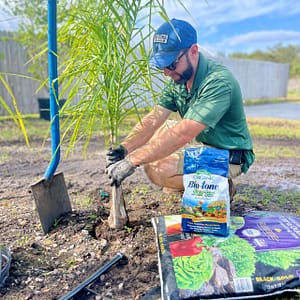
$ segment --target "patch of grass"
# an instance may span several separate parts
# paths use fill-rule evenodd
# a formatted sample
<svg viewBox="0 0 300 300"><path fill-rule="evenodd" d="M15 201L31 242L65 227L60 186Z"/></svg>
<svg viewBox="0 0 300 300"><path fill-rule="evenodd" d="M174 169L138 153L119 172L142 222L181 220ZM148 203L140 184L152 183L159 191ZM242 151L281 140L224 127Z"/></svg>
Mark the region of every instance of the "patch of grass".
<svg viewBox="0 0 300 300"><path fill-rule="evenodd" d="M287 145L289 144L283 145L276 145L268 144L254 143L254 151L257 159L258 158L300 158L300 151L299 146L295 145Z"/></svg>
<svg viewBox="0 0 300 300"><path fill-rule="evenodd" d="M242 203L244 208L264 210L273 211L280 211L299 214L300 212L299 204L300 198L300 192L296 191L291 192L289 191L279 191L273 188L271 189L266 189L265 187L249 186L240 185L238 188L239 192L235 196L234 203Z"/></svg>
<svg viewBox="0 0 300 300"><path fill-rule="evenodd" d="M259 138L276 139L300 139L300 121L294 120L273 119L269 118L252 118L250 117L246 120L248 121L249 129L253 137Z"/></svg>
<svg viewBox="0 0 300 300"><path fill-rule="evenodd" d="M268 143L262 144L256 143L254 146L254 150L257 158L262 157L268 158L277 157L287 158L290 157L296 158L300 158L300 143L294 141L300 140L300 121L294 120L271 119L267 118L248 118L248 125L252 138L273 140L275 143ZM290 139L291 143L287 143ZM279 142L284 140L284 143Z"/></svg>
<svg viewBox="0 0 300 300"><path fill-rule="evenodd" d="M283 98L276 98L272 99L246 99L244 100L244 104L245 106L250 105L258 105L263 104L276 103L287 102L287 100Z"/></svg>
<svg viewBox="0 0 300 300"><path fill-rule="evenodd" d="M37 114L24 114L26 115L22 115L23 120L26 119L36 119L40 116ZM12 117L10 116L4 115L6 116L0 116L0 122L6 120L12 120Z"/></svg>
<svg viewBox="0 0 300 300"><path fill-rule="evenodd" d="M30 140L39 138L44 139L48 137L50 132L50 124L48 121L42 120L36 117L33 116L24 118L24 123L27 134ZM0 142L3 141L3 142L20 141L24 140L25 145L25 141L24 136L22 132L19 127L18 128L11 118L7 118L1 117L0 120L1 133L0 134Z"/></svg>
<svg viewBox="0 0 300 300"><path fill-rule="evenodd" d="M280 103L295 102L299 102L300 100L300 92L298 93L297 91L296 93L292 92L290 94L290 91L287 98L282 98L264 99L248 99L244 100L244 104L245 106L252 105L268 104L273 103Z"/></svg>
<svg viewBox="0 0 300 300"><path fill-rule="evenodd" d="M300 140L300 121L292 120L275 119L267 118L255 118L249 117L248 120L249 129L253 138L258 138L274 140ZM281 143L276 143L273 145L269 144L261 145L263 144L254 145L257 158L262 157L300 157L299 147L294 145L287 146L279 145ZM50 122L38 118L38 115L28 115L24 117L25 126L29 139L44 139L49 137L50 129ZM22 131L17 127L11 118L5 117L0 117L0 124L1 129L0 136L0 141L7 142L19 140L24 140L24 145L25 142ZM124 120L122 128L119 132L123 135L126 135L129 131L138 121L137 115L130 115ZM99 136L101 127L99 123L96 127L92 129L94 136ZM9 159L9 155L3 151L0 161L4 161ZM146 109L140 109L140 118L150 110ZM170 116L176 120L177 116L175 113ZM67 143L67 140L62 142L62 144ZM274 99L275 103L279 99ZM262 103L262 99L261 101L256 103ZM267 103L271 103L269 99Z"/></svg>
<svg viewBox="0 0 300 300"><path fill-rule="evenodd" d="M50 137L51 122L47 121L39 118L39 114L30 114L26 115L22 115L23 120L26 131L29 141L35 139L46 139ZM25 140L24 135L22 131L16 124L10 116L0 116L0 143L1 141L5 142L20 141L24 140L25 145ZM122 127L119 131L120 135L123 136L127 135L132 128L139 120L136 114L130 114L123 120ZM64 122L64 115L60 119L60 124L61 140L62 144L69 143L71 132L65 134L67 123ZM103 123L101 126L100 120L96 120L91 129L92 136L96 137L104 133L101 130ZM142 108L137 111L141 119L150 109Z"/></svg>
<svg viewBox="0 0 300 300"><path fill-rule="evenodd" d="M290 99L294 101L297 100L295 101L300 101L300 90L291 90L293 91L288 91L288 99Z"/></svg>
<svg viewBox="0 0 300 300"><path fill-rule="evenodd" d="M57 219L55 219L53 225L54 228L58 226L59 224L59 220Z"/></svg>

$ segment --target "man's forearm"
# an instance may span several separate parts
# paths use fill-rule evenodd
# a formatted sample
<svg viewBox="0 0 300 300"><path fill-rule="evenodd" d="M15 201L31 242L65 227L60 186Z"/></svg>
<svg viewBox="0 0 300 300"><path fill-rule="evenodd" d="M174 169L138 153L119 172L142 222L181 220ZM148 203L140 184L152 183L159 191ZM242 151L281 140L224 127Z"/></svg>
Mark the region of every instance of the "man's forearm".
<svg viewBox="0 0 300 300"><path fill-rule="evenodd" d="M127 149L128 153L130 153L136 149L140 147L149 141L149 139L153 136L154 132L152 132L151 127L152 126L147 126L142 122L136 125L131 131L122 143L123 146Z"/></svg>
<svg viewBox="0 0 300 300"><path fill-rule="evenodd" d="M169 129L160 135L154 138L147 144L139 148L132 152L129 156L130 161L135 165L142 165L150 163L161 159L168 156L188 143L199 133L207 127L205 125L191 120L184 120L177 125Z"/></svg>
<svg viewBox="0 0 300 300"><path fill-rule="evenodd" d="M138 123L128 135L122 143L123 146L127 149L128 153L130 153L135 150L144 145L149 141L156 131L164 122L168 117L170 113L168 110L161 108L155 108L142 119L140 123Z"/></svg>

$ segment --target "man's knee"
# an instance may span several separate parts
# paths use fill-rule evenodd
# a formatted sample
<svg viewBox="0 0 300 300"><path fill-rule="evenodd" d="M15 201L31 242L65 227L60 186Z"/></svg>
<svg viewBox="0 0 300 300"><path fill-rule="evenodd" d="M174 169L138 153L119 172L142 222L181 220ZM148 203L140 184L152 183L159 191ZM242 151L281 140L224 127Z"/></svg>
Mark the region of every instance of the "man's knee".
<svg viewBox="0 0 300 300"><path fill-rule="evenodd" d="M162 186L163 186L164 178L165 176L166 178L166 173L162 165L157 162L152 162L154 163L151 163L144 165L144 170L147 176L151 182L157 185Z"/></svg>
<svg viewBox="0 0 300 300"><path fill-rule="evenodd" d="M150 181L151 181L155 184L161 186L166 186L168 183L171 177L173 177L177 175L178 163L178 159L176 159L176 156L170 157L144 165L144 170Z"/></svg>
<svg viewBox="0 0 300 300"><path fill-rule="evenodd" d="M144 170L148 178L152 183L157 184L155 181L155 173L151 165L149 164L145 164L144 166Z"/></svg>

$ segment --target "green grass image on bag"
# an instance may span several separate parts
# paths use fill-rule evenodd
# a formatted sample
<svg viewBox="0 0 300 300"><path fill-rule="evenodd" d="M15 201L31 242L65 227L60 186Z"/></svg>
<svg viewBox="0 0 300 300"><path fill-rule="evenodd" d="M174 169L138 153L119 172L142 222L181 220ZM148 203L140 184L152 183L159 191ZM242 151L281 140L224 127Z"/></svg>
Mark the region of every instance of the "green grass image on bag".
<svg viewBox="0 0 300 300"><path fill-rule="evenodd" d="M233 236L218 245L219 249L222 251L222 255L228 259L234 264L237 276L240 277L251 277L255 270L256 257L255 256L255 249L246 241L236 236Z"/></svg>
<svg viewBox="0 0 300 300"><path fill-rule="evenodd" d="M280 250L271 252L259 252L256 254L257 258L257 260L261 262L266 265L269 265L275 267L279 267L285 270L286 270L290 267L297 266L297 261L299 261L300 257L300 249L297 249L293 250Z"/></svg>
<svg viewBox="0 0 300 300"><path fill-rule="evenodd" d="M197 255L191 256L180 256L173 259L173 264L178 288L182 289L186 289L197 290L201 288L204 282L209 280L213 274L213 258L211 253L204 248L201 253Z"/></svg>

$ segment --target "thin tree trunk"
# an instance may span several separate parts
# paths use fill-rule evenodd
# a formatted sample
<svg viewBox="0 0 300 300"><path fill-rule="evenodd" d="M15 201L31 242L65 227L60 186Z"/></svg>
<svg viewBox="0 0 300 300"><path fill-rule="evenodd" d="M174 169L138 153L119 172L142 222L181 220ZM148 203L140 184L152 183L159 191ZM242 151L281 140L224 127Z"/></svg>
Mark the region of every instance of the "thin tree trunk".
<svg viewBox="0 0 300 300"><path fill-rule="evenodd" d="M109 227L115 229L119 229L124 227L128 222L128 217L125 204L125 201L123 197L122 187L120 186L118 187L117 188L115 184L112 188L112 191L110 201L110 214L108 220Z"/></svg>

